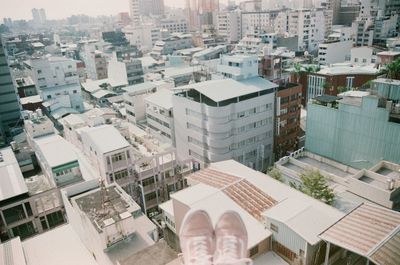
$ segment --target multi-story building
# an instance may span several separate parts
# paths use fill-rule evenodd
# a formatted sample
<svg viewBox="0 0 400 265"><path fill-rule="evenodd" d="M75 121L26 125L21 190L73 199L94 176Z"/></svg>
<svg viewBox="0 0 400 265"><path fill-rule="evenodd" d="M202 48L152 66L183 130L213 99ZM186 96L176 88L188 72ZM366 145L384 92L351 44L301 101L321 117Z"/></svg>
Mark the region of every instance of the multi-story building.
<svg viewBox="0 0 400 265"><path fill-rule="evenodd" d="M226 11L222 12L219 12L218 15L218 27L217 25L218 34L226 38L226 40L230 43L234 43L238 42L241 38L241 15L239 11Z"/></svg>
<svg viewBox="0 0 400 265"><path fill-rule="evenodd" d="M163 55L170 55L175 51L183 49L185 49L193 47L193 43L192 36L191 34L175 34L171 36L162 40L155 42L154 46L150 54L152 57L159 58Z"/></svg>
<svg viewBox="0 0 400 265"><path fill-rule="evenodd" d="M48 111L53 113L53 115L58 116L58 112L62 115L67 113L76 112L81 112L84 110L83 105L83 100L81 94L81 88L79 82L79 77L77 73L77 65L75 61L64 57L51 57L41 58L33 58L24 62L24 65L36 85L36 89L43 101L46 102L45 106Z"/></svg>
<svg viewBox="0 0 400 265"><path fill-rule="evenodd" d="M350 55L351 49L353 46L353 42L352 40L342 41L337 40L333 41L326 41L318 45L318 60L320 65L328 65L336 63L341 63L346 61L346 60Z"/></svg>
<svg viewBox="0 0 400 265"><path fill-rule="evenodd" d="M329 104L318 104L319 102L308 104L307 119L306 150L357 168L363 167L368 168L382 160L386 160L398 163L400 162L400 148L398 140L400 136L399 114L400 114L399 96L400 81L396 80L379 79L372 81L371 92L358 92L356 91L343 93L339 98L333 98Z"/></svg>
<svg viewBox="0 0 400 265"><path fill-rule="evenodd" d="M186 19L182 19L176 18L178 19L162 19L160 22L160 27L163 29L167 29L169 33L185 33L189 32L189 30L188 23Z"/></svg>
<svg viewBox="0 0 400 265"><path fill-rule="evenodd" d="M324 68L315 73L309 73L307 76L307 83L305 89L303 86L303 98L306 98L305 105L310 100L321 95L336 95L344 91L360 89L367 85L368 81L375 79L378 74L378 70L373 65L359 66L348 66L335 66Z"/></svg>
<svg viewBox="0 0 400 265"><path fill-rule="evenodd" d="M141 0L129 0L130 15L132 24L132 26L137 26L139 25L141 21L140 16L140 4Z"/></svg>
<svg viewBox="0 0 400 265"><path fill-rule="evenodd" d="M234 159L253 168L260 170L266 169L273 159L272 154L274 114L274 98L276 85L258 76L258 67L257 56L223 56L217 70L228 79L212 80L181 87L182 91L173 95L173 109L176 145L178 158L183 159L192 158L201 165L228 159Z"/></svg>
<svg viewBox="0 0 400 265"><path fill-rule="evenodd" d="M216 25L216 17L219 10L219 0L186 0L187 19L189 22L189 27L191 31L195 31L200 30L203 26Z"/></svg>
<svg viewBox="0 0 400 265"><path fill-rule="evenodd" d="M295 10L289 11L288 16L288 33L292 35L298 35L299 47L300 50L311 51L317 50L319 43L324 41L326 31L325 26L325 15L323 9L301 9L299 10Z"/></svg>
<svg viewBox="0 0 400 265"><path fill-rule="evenodd" d="M378 63L378 60L374 48L368 47L355 47L351 49L350 54L350 62L354 65L364 66L367 65L374 65Z"/></svg>
<svg viewBox="0 0 400 265"><path fill-rule="evenodd" d="M154 15L159 16L164 15L165 8L164 5L164 0L139 0L139 6L140 14L145 16Z"/></svg>
<svg viewBox="0 0 400 265"><path fill-rule="evenodd" d="M133 26L129 26L122 29L125 34L131 45L135 46L142 51L146 52L150 51L157 41L161 40L161 33L160 28L152 24L136 24Z"/></svg>
<svg viewBox="0 0 400 265"><path fill-rule="evenodd" d="M299 139L301 132L300 125L301 103L301 98L302 88L300 84L287 83L280 86L276 91L275 114L274 152L275 156L275 161L286 155L297 150L299 146Z"/></svg>
<svg viewBox="0 0 400 265"><path fill-rule="evenodd" d="M109 183L117 183L137 202L141 205L144 212L150 216L150 214L157 211L157 205L169 199L169 194L185 187L183 180L183 176L191 171L192 167L190 160L178 160L176 156L176 151L170 144L159 141L145 131L134 125L127 122L117 121L112 125L104 125L104 118L95 115L77 114L71 114L63 119L62 122L65 129L65 135L68 140L84 152L92 166L98 174ZM111 139L105 142L104 139Z"/></svg>
<svg viewBox="0 0 400 265"><path fill-rule="evenodd" d="M7 61L5 51L2 43L0 40L0 146L5 145L12 135L12 130L18 126L20 121L21 111L18 95L15 88Z"/></svg>
<svg viewBox="0 0 400 265"><path fill-rule="evenodd" d="M47 20L45 10L43 8L39 9L35 8L31 10L34 24L37 26L39 26L45 24L46 20Z"/></svg>
<svg viewBox="0 0 400 265"><path fill-rule="evenodd" d="M141 60L127 56L128 57L123 56L117 59L117 56L113 56L113 57L108 64L108 72L107 76L111 79L120 81L129 85L139 84L144 82L143 74L144 74Z"/></svg>
<svg viewBox="0 0 400 265"><path fill-rule="evenodd" d="M172 99L173 95L173 91L166 89L161 89L156 92L148 96L144 100L145 102L147 126L149 127L151 134L160 137L162 141L168 142L175 146L175 134L174 127L173 110Z"/></svg>
<svg viewBox="0 0 400 265"><path fill-rule="evenodd" d="M36 175L28 178L24 178L14 153L12 149L9 147L4 149L0 149L0 175L2 179L0 202L0 239L2 242L14 237L19 237L23 240L34 235L44 232L66 222L64 215L64 209L60 194L58 190L50 180L45 175Z"/></svg>
<svg viewBox="0 0 400 265"><path fill-rule="evenodd" d="M107 78L107 61L106 57L98 48L96 42L89 42L84 44L80 52L80 56L85 64L86 74L87 72L87 78L94 80L103 79Z"/></svg>
<svg viewBox="0 0 400 265"><path fill-rule="evenodd" d="M123 96L124 96L124 100L126 111L126 116L128 121L134 124L140 123L146 121L146 107L144 99L151 94L156 92L157 86L156 84L149 82L144 83L126 87L123 89L126 91Z"/></svg>
<svg viewBox="0 0 400 265"><path fill-rule="evenodd" d="M36 87L31 77L23 77L19 78L16 78L15 82L16 82L18 94L20 98L22 98L37 95Z"/></svg>
<svg viewBox="0 0 400 265"><path fill-rule="evenodd" d="M253 33L257 31L259 32L274 33L284 33L288 31L288 16L285 10L267 10L269 11L247 12L241 12L241 34L242 38L249 33Z"/></svg>
<svg viewBox="0 0 400 265"><path fill-rule="evenodd" d="M114 126L110 125L98 125L100 126L86 127L79 130L80 135L82 142L83 151L89 159L91 163L98 171L101 177L109 183L118 182L121 180L126 179L132 176L133 159L132 148L130 145Z"/></svg>

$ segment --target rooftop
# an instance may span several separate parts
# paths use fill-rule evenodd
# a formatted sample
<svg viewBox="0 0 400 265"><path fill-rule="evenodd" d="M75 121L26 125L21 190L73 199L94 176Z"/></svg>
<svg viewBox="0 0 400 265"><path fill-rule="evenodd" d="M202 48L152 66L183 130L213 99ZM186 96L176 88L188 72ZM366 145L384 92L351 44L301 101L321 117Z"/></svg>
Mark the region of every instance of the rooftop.
<svg viewBox="0 0 400 265"><path fill-rule="evenodd" d="M321 69L318 73L318 74L331 75L345 75L358 74L363 75L361 74L368 75L377 75L379 71L374 65L368 65L366 66L340 66L328 67Z"/></svg>
<svg viewBox="0 0 400 265"><path fill-rule="evenodd" d="M86 214L93 224L98 230L100 232L104 227L108 225L110 219L112 219L115 223L131 215L131 213L135 211L140 210L139 206L131 200L129 200L122 195L121 191L116 188L116 186L112 186L102 189L98 189L74 198L73 199L81 210Z"/></svg>
<svg viewBox="0 0 400 265"><path fill-rule="evenodd" d="M123 88L123 90L124 90L130 94L140 94L145 93L151 90L155 90L157 87L154 83L150 82L144 82L144 83L128 86Z"/></svg>
<svg viewBox="0 0 400 265"><path fill-rule="evenodd" d="M4 149L0 149L0 201L1 201L23 194L28 192L28 188L25 182L21 171L18 163L12 149L9 147Z"/></svg>
<svg viewBox="0 0 400 265"><path fill-rule="evenodd" d="M110 125L102 125L88 128L82 131L82 134L86 134L91 140L95 146L95 148L103 154L129 147L131 145L127 141L114 126Z"/></svg>
<svg viewBox="0 0 400 265"><path fill-rule="evenodd" d="M160 241L153 245L144 249L125 259L120 261L120 265L164 265L179 257L173 249L172 250L164 240L160 240Z"/></svg>
<svg viewBox="0 0 400 265"><path fill-rule="evenodd" d="M400 213L377 206L366 204L361 204L360 206L330 227L320 235L323 240L351 251L362 256L372 256L372 258L379 261L379 264L397 264L396 262L400 260L400 251L390 250L393 242L399 237L400 219ZM393 245L393 247L398 249L399 245ZM382 257L381 253L387 253ZM381 262L385 260L388 262Z"/></svg>
<svg viewBox="0 0 400 265"><path fill-rule="evenodd" d="M32 265L55 265L53 264L62 265L78 264L93 265L98 265L91 252L86 247L70 225L68 224L46 232L32 238L25 240L22 244L27 264ZM14 263L19 265L22 263Z"/></svg>
<svg viewBox="0 0 400 265"><path fill-rule="evenodd" d="M145 98L145 102L146 101L165 109L172 109L173 105L172 102L172 98L174 94L173 91L166 89L161 89L156 92L157 93L152 94Z"/></svg>
<svg viewBox="0 0 400 265"><path fill-rule="evenodd" d="M188 181L199 182L207 185L219 190L230 199L235 205L261 223L263 219L259 217L266 216L283 221L312 245L319 241L317 236L323 231L343 216L344 214L335 209L296 190L291 188L284 184L271 178L260 172L255 171L233 160L228 160L211 164L209 168L195 173L188 177ZM192 196L199 192L193 189L193 192L188 192L186 196ZM292 210L287 210L287 205L291 205ZM224 208L218 204L218 207L213 206L213 208ZM207 197L207 194L203 192L201 196ZM214 200L213 204L219 200Z"/></svg>
<svg viewBox="0 0 400 265"><path fill-rule="evenodd" d="M278 87L279 86L262 78L258 77L247 79L242 81L238 81L231 79L227 79L211 80L203 82L188 85L176 88L177 91L182 90L182 91L194 89L195 90L209 98L215 102L220 102L226 100L231 99L250 94Z"/></svg>
<svg viewBox="0 0 400 265"><path fill-rule="evenodd" d="M59 135L48 135L50 136L45 136L35 139L34 141L37 145L46 161L51 168L64 165L72 162L76 162L78 160L77 155L74 150L71 144ZM62 152L59 151L62 150Z"/></svg>

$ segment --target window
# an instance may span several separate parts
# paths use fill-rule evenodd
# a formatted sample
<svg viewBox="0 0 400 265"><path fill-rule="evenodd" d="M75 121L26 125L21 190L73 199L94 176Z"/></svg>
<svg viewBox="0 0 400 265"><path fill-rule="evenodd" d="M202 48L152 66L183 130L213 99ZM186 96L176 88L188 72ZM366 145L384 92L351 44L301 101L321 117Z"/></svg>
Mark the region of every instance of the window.
<svg viewBox="0 0 400 265"><path fill-rule="evenodd" d="M127 177L128 176L128 172L127 169L125 169L114 173L115 179L116 181Z"/></svg>
<svg viewBox="0 0 400 265"><path fill-rule="evenodd" d="M270 225L270 229L275 232L276 232L277 234L279 229L277 228L279 227L271 223Z"/></svg>
<svg viewBox="0 0 400 265"><path fill-rule="evenodd" d="M111 156L111 159L113 163L123 160L125 160L125 154L123 153L117 153L119 154L115 154Z"/></svg>
<svg viewBox="0 0 400 265"><path fill-rule="evenodd" d="M256 246L250 249L250 257L252 257L256 255L258 253L259 249L258 245L256 245Z"/></svg>

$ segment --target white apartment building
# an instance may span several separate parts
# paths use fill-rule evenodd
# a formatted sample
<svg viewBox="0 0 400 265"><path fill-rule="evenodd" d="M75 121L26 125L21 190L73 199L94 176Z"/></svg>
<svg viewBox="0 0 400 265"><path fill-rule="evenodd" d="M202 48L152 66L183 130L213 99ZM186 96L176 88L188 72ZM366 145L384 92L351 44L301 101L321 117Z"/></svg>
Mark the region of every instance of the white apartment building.
<svg viewBox="0 0 400 265"><path fill-rule="evenodd" d="M248 33L244 38L240 40L235 49L235 53L254 54L265 54L265 51L270 51L270 52L275 48L277 48L277 34L273 33L261 33L263 34L255 33Z"/></svg>
<svg viewBox="0 0 400 265"><path fill-rule="evenodd" d="M107 60L105 54L98 49L97 41L92 42L88 42L84 44L80 52L80 55L85 64L87 78L94 80L103 79L107 78Z"/></svg>
<svg viewBox="0 0 400 265"><path fill-rule="evenodd" d="M124 59L125 58L118 59L114 55L110 61L109 60L108 67L108 77L113 80L116 80L123 83L127 83L128 85L132 85L136 84L143 83L144 79L143 75L144 75L142 64L141 60L132 58L128 58Z"/></svg>
<svg viewBox="0 0 400 265"><path fill-rule="evenodd" d="M193 42L192 35L190 34L173 34L172 36L156 42L150 54L151 56L155 58L159 58L164 55L169 55L178 50L185 49L193 47Z"/></svg>
<svg viewBox="0 0 400 265"><path fill-rule="evenodd" d="M155 43L161 39L161 33L160 28L156 27L152 24L136 24L133 26L128 26L123 28L122 31L126 36L131 45L137 46L141 50L145 52L151 51L151 50Z"/></svg>
<svg viewBox="0 0 400 265"><path fill-rule="evenodd" d="M336 63L342 63L346 61L350 56L350 53L352 49L353 45L353 41L352 40L348 40L346 41L327 41L323 43L320 43L318 47L318 60L320 65L328 65Z"/></svg>
<svg viewBox="0 0 400 265"><path fill-rule="evenodd" d="M298 10L293 10L289 11L288 16L288 33L292 35L298 35L299 47L300 50L313 51L318 49L318 44L324 41L325 35L325 18L323 9L302 9Z"/></svg>
<svg viewBox="0 0 400 265"><path fill-rule="evenodd" d="M92 165L96 170L97 174L107 181L107 183L115 181L142 206L145 213L150 215L158 210L157 205L169 199L169 193L184 188L183 176L190 172L192 168L191 161L182 161L177 159L175 150L169 143L163 142L133 124L119 120L113 120L113 125L104 125L104 118L95 116L83 114L73 114L66 117L62 120L67 140L71 142L85 153ZM128 143L125 139L130 139Z"/></svg>
<svg viewBox="0 0 400 265"><path fill-rule="evenodd" d="M272 153L274 118L274 98L276 85L258 76L258 64L255 56L223 56L217 70L228 79L213 80L179 87L180 91L173 96L173 110L176 144L178 158L183 159L193 158L201 165L228 159L233 159L258 170L265 170L272 161Z"/></svg>
<svg viewBox="0 0 400 265"><path fill-rule="evenodd" d="M140 0L129 0L130 18L131 16L132 25L135 26L139 25L141 21L140 16Z"/></svg>
<svg viewBox="0 0 400 265"><path fill-rule="evenodd" d="M62 57L42 57L40 58L34 58L24 62L24 65L28 71L36 86L36 88L49 111L54 113L62 109L64 114L70 112L81 112L84 110L80 84L79 83L79 77L77 73L77 66L76 61Z"/></svg>
<svg viewBox="0 0 400 265"><path fill-rule="evenodd" d="M161 138L161 140L175 145L175 133L174 129L173 108L172 97L173 99L173 91L166 89L161 89L151 95L147 96L144 100L145 101L146 113L147 126L149 127L151 134L157 137Z"/></svg>
<svg viewBox="0 0 400 265"><path fill-rule="evenodd" d="M219 35L220 35L226 38L226 40L230 43L234 43L238 42L241 38L241 15L239 11L226 11L218 13L217 20L217 28Z"/></svg>
<svg viewBox="0 0 400 265"><path fill-rule="evenodd" d="M188 20L176 18L178 19L162 19L160 22L160 26L162 29L166 29L171 33L186 33L189 31L188 26L188 22L186 21Z"/></svg>
<svg viewBox="0 0 400 265"><path fill-rule="evenodd" d="M353 65L364 66L374 64L377 62L377 56L373 48L369 47L355 47L351 49L350 56L350 61Z"/></svg>
<svg viewBox="0 0 400 265"><path fill-rule="evenodd" d="M151 82L146 82L144 83L126 87L124 89L126 92L123 94L126 111L126 116L128 121L134 124L142 122L146 120L146 107L144 99L151 94L156 92L157 88L157 85Z"/></svg>
<svg viewBox="0 0 400 265"><path fill-rule="evenodd" d="M286 11L278 10L269 11L247 12L241 12L241 36L244 37L249 33L253 33L257 31L261 32L272 33L283 33L287 32L288 24L288 16Z"/></svg>
<svg viewBox="0 0 400 265"><path fill-rule="evenodd" d="M109 183L117 182L117 183L127 179L133 174L132 170L133 166L132 148L125 138L124 138L114 126L110 125L100 125L93 127L85 127L78 130L82 140L83 150L91 162L91 163L99 172L101 177Z"/></svg>
<svg viewBox="0 0 400 265"><path fill-rule="evenodd" d="M233 79L238 81L254 77L258 77L258 59L256 55L238 55L228 56L229 55L221 57L217 66L217 72L227 78Z"/></svg>

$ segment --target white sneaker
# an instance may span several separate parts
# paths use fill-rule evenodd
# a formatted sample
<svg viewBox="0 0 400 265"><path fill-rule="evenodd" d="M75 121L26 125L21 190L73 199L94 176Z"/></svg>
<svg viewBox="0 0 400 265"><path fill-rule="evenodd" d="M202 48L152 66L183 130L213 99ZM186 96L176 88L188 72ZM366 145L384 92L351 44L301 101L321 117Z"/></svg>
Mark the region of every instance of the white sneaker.
<svg viewBox="0 0 400 265"><path fill-rule="evenodd" d="M214 265L231 265L252 264L252 260L247 257L247 248L248 240L247 231L245 226L239 214L235 212L231 211L226 211L220 218L216 225L215 231L216 241L216 251L214 257Z"/></svg>
<svg viewBox="0 0 400 265"><path fill-rule="evenodd" d="M194 211L190 211L185 217L180 230L179 236L181 249L183 254L184 264L187 265L213 265L213 255L215 251L215 240L213 227L209 215L205 211L199 210Z"/></svg>

